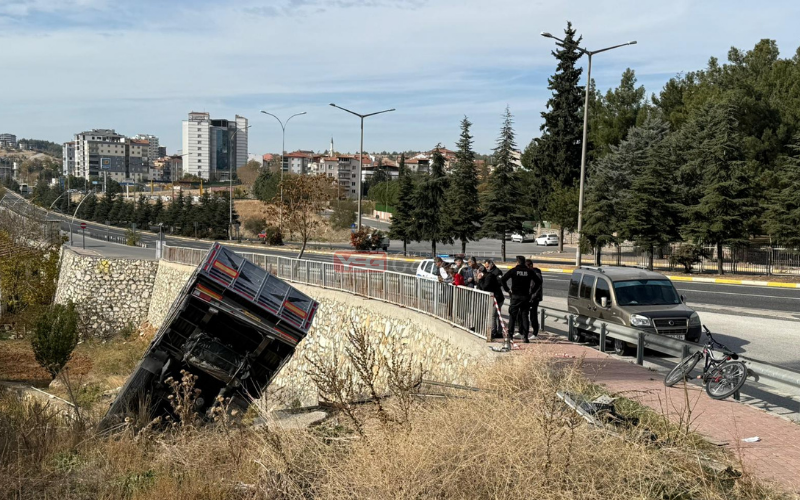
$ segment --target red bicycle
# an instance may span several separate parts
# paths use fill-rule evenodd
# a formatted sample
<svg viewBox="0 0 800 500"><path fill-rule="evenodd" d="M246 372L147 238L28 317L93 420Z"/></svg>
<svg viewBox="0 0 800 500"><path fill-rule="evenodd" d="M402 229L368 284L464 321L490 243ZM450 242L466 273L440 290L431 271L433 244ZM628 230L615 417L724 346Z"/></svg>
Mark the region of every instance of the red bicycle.
<svg viewBox="0 0 800 500"><path fill-rule="evenodd" d="M702 374L698 378L702 380L708 395L714 399L725 399L741 389L745 382L747 375L747 368L745 364L738 360L738 355L732 352L719 342L714 339L708 328L702 326L708 340L702 351L698 351L680 361L665 377L665 386L670 387L681 381L685 381L694 368L702 358L706 358ZM714 357L714 351L722 352L722 357Z"/></svg>

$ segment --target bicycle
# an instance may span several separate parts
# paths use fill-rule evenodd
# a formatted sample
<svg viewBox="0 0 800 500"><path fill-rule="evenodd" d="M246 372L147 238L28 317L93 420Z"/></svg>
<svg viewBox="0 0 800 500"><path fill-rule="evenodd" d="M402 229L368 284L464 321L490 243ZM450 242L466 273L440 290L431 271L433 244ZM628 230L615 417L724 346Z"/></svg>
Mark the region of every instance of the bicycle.
<svg viewBox="0 0 800 500"><path fill-rule="evenodd" d="M708 340L702 351L697 351L680 361L665 377L665 386L670 387L681 381L685 381L701 358L705 358L705 362L702 375L697 377L703 381L708 395L714 399L724 399L739 391L744 384L748 373L746 365L738 359L738 355L732 352L719 342L715 340L707 327L702 326ZM723 352L724 356L720 358L715 358L713 352L715 348Z"/></svg>

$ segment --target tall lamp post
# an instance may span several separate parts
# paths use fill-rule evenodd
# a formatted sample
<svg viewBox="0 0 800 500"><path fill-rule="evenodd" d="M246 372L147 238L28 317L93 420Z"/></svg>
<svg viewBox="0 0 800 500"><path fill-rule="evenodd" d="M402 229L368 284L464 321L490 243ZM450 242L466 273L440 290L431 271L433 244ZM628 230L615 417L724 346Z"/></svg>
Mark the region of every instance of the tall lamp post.
<svg viewBox="0 0 800 500"><path fill-rule="evenodd" d="M582 258L581 249L580 238L582 234L582 215L584 196L584 192L586 161L587 145L588 117L589 90L591 79L592 57L593 55L625 46L637 44L637 41L630 41L625 43L593 51L577 46L577 50L588 56L588 64L587 77L585 89L585 96L583 126L582 147L579 196L578 219L577 229L579 237L578 245L576 251L576 266L580 267ZM540 36L553 39L564 45L565 41L546 32L542 32Z"/></svg>
<svg viewBox="0 0 800 500"><path fill-rule="evenodd" d="M285 129L289 122L293 117L307 114L306 112L302 112L292 115L283 122L274 114L262 110L261 113L271 116L279 122L282 130L282 141L280 175L281 188L280 193L280 197L281 201L279 209L279 229L282 234L282 220L283 198L283 184L282 186L283 179L285 155Z"/></svg>
<svg viewBox="0 0 800 500"><path fill-rule="evenodd" d="M360 118L361 127L359 163L359 169L357 178L358 194L357 228L361 229L362 213L362 179L363 159L364 149L363 145L364 125L364 119L368 117L384 113L395 111L395 108L385 110L366 114L360 114L332 103L329 105L354 115Z"/></svg>
<svg viewBox="0 0 800 500"><path fill-rule="evenodd" d="M240 130L248 130L251 126L250 124L242 129L236 128L230 138L228 148L229 166L228 164L229 176L229 226L228 230L229 236L229 240L233 239L232 229L233 223L232 219L233 201L233 186L232 182L233 178L233 174L235 167L232 160L233 145L235 137Z"/></svg>

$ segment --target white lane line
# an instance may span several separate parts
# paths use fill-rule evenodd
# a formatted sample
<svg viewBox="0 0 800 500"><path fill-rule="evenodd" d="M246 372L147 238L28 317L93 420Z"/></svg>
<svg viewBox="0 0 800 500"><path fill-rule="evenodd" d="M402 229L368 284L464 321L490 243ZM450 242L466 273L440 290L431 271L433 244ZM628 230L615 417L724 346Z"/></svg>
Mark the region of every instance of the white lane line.
<svg viewBox="0 0 800 500"><path fill-rule="evenodd" d="M800 297L793 297L779 296L750 294L744 293L725 292L719 291L700 290L690 289L684 289L678 288L679 291L683 291L691 293L700 293L719 294L734 295L750 297L767 298L779 299L800 300Z"/></svg>

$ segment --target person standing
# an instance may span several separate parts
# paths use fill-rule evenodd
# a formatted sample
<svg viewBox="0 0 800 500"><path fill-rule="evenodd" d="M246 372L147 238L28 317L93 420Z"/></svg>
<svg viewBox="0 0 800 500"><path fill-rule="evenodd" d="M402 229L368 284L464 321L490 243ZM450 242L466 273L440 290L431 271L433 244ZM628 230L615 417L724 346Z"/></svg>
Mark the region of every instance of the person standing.
<svg viewBox="0 0 800 500"><path fill-rule="evenodd" d="M543 277L540 269L536 267L531 259L526 259L526 265L533 273L531 284L531 290L530 295L531 297L529 310L530 324L532 328L532 335L535 339L538 335L540 327L538 313L538 308L540 303L543 298Z"/></svg>
<svg viewBox="0 0 800 500"><path fill-rule="evenodd" d="M531 299L530 295L533 272L526 265L526 260L524 256L516 256L517 265L509 270L501 279L503 288L509 291L507 283L510 279L512 283L510 288L511 302L509 308L509 326L508 324L509 335L513 337L514 333L514 328L518 322L520 333L524 342L529 343L528 332L529 328L528 321L528 309Z"/></svg>
<svg viewBox="0 0 800 500"><path fill-rule="evenodd" d="M492 317L491 338L499 338L503 336L501 319L498 311L501 310L505 299L500 281L501 274L499 269L495 266L493 261L487 259L484 263L483 268L477 271L477 289L492 293L498 306L494 309Z"/></svg>

